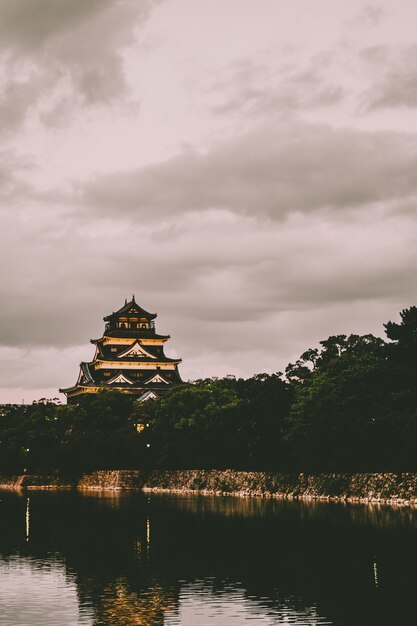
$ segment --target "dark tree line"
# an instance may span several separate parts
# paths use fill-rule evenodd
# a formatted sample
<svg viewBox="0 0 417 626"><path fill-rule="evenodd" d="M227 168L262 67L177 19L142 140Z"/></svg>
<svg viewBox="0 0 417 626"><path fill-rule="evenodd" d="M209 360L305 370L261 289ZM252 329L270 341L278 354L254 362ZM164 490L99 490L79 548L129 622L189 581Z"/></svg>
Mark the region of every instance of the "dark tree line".
<svg viewBox="0 0 417 626"><path fill-rule="evenodd" d="M114 392L94 394L87 397L78 405L58 405L53 402L43 401L23 406L6 406L1 408L0 423L0 473L23 473L21 471L51 473L57 472L71 476L98 469L125 468L134 467L139 456L143 456L144 442L138 440L132 419L133 409L133 399L126 395Z"/></svg>
<svg viewBox="0 0 417 626"><path fill-rule="evenodd" d="M96 469L125 468L228 468L260 470L321 472L390 471L417 471L417 307L412 307L401 312L399 323L389 321L385 326L387 341L372 335L337 335L320 342L320 348L307 350L296 363L288 365L285 374L259 374L249 379L213 378L175 387L158 400L138 404L129 396L115 392L104 392L87 397L76 406L60 406L50 402L21 406L2 407L0 418L0 473L20 473L25 468L31 472L57 472L76 475ZM148 425L138 434L136 426L139 422Z"/></svg>

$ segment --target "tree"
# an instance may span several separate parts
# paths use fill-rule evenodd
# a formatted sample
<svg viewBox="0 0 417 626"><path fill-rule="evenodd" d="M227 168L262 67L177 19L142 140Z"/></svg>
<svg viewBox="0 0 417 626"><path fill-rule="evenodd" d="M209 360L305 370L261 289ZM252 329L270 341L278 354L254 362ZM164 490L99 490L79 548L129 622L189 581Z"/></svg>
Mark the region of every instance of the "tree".
<svg viewBox="0 0 417 626"><path fill-rule="evenodd" d="M411 388L415 391L417 384L417 307L413 306L400 312L401 322L397 323L389 321L384 325L387 336L392 342L388 347L388 353L392 366L396 371L397 376Z"/></svg>
<svg viewBox="0 0 417 626"><path fill-rule="evenodd" d="M337 335L320 342L322 348L318 351L307 351L298 362L294 380L294 366L289 366L295 395L289 415L286 436L292 468L303 471L361 471L379 467L381 446L386 447L383 409L386 398L387 371L384 341L371 335L360 336L356 335Z"/></svg>
<svg viewBox="0 0 417 626"><path fill-rule="evenodd" d="M384 325L387 336L391 341L387 346L387 353L390 375L389 385L391 394L390 400L387 404L387 420L390 424L392 440L391 444L396 456L396 467L409 470L417 470L417 307L413 306L400 312L400 323L389 321Z"/></svg>
<svg viewBox="0 0 417 626"><path fill-rule="evenodd" d="M150 423L150 431L145 431L144 436L151 437L152 461L155 467L176 468L221 468L254 469L273 468L283 463L282 427L290 402L290 387L279 374L261 374L247 380L226 378L197 381L193 384L176 387L158 400L147 402L136 407L137 418Z"/></svg>

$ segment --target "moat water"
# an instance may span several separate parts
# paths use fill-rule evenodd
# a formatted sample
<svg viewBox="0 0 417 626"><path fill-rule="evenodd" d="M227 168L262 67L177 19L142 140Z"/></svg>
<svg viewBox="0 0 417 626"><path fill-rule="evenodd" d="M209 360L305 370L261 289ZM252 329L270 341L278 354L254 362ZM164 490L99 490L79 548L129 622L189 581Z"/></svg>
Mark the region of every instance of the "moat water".
<svg viewBox="0 0 417 626"><path fill-rule="evenodd" d="M311 626L395 626L416 624L415 594L417 587L417 510L385 507L234 498L129 494L97 495L74 493L32 493L28 496L0 491L0 626L65 626L92 625L239 626L245 624Z"/></svg>

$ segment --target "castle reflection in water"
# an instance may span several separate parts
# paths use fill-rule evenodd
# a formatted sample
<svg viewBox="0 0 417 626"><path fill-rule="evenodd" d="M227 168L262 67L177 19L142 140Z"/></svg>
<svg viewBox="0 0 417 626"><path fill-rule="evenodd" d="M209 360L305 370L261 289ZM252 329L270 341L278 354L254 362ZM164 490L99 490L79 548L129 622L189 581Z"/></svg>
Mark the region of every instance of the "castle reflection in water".
<svg viewBox="0 0 417 626"><path fill-rule="evenodd" d="M0 533L1 563L26 563L40 572L63 571L66 586L75 590L79 624L123 626L148 626L209 623L241 624L255 620L261 624L379 624L385 624L400 611L403 619L414 614L411 599L416 582L417 530L416 510L384 507L213 497L146 496L141 494L42 493L14 494L3 492L0 496ZM410 558L405 563L401 556L406 549ZM45 615L44 626L55 623Z"/></svg>

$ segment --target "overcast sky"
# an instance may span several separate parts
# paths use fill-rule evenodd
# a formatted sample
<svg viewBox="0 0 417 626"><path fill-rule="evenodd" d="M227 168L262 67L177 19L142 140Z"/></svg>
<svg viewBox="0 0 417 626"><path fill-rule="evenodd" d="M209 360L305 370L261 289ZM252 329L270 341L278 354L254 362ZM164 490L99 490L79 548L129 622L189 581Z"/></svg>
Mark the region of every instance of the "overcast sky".
<svg viewBox="0 0 417 626"><path fill-rule="evenodd" d="M94 351L88 339L102 336L103 316L119 308L133 292L143 308L158 313L157 330L171 335L166 354L183 358L181 372L184 379L230 374L241 376L282 370L305 350L334 333L383 333L382 324L417 301L417 3L413 0L361 1L305 0L0 0L0 211L1 215L0 402L57 396L57 388L75 383L80 360L91 360Z"/></svg>

